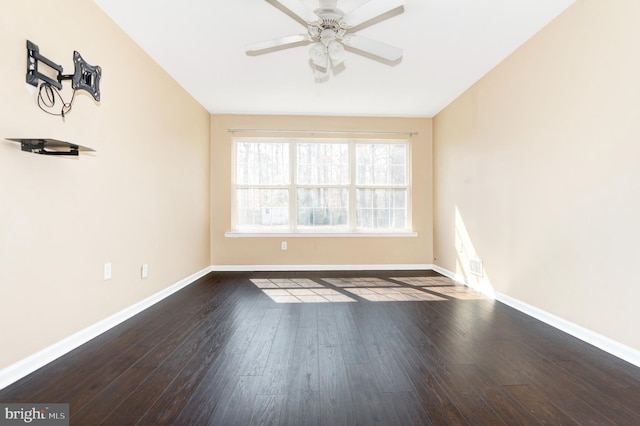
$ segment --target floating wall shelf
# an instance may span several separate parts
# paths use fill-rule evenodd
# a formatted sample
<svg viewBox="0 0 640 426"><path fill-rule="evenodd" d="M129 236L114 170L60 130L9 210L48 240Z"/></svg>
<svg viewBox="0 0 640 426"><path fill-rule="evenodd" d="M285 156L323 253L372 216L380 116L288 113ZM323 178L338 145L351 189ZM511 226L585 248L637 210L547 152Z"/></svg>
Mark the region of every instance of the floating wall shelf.
<svg viewBox="0 0 640 426"><path fill-rule="evenodd" d="M45 155L55 155L78 156L80 152L95 152L94 149L71 143L54 139L38 138L7 138L6 140L20 143L22 151Z"/></svg>

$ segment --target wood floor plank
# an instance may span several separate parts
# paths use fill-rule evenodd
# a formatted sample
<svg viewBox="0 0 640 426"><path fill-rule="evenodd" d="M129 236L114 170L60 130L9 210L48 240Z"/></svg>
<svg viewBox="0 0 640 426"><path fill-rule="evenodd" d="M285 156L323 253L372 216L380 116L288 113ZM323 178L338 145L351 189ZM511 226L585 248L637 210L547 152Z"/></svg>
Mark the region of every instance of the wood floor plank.
<svg viewBox="0 0 640 426"><path fill-rule="evenodd" d="M326 346L340 346L340 341L338 332L337 327L333 326L334 327L328 327L318 328L318 344Z"/></svg>
<svg viewBox="0 0 640 426"><path fill-rule="evenodd" d="M223 390L221 396L221 401L217 406L213 413L212 417L208 419L207 423L201 424L218 425L237 425L241 426L248 425L253 414L251 409L254 405L257 394L257 390L260 376L253 376L243 375L232 379Z"/></svg>
<svg viewBox="0 0 640 426"><path fill-rule="evenodd" d="M119 416L117 417L109 417L99 424L99 426L133 426L137 425L141 421L141 417L125 416Z"/></svg>
<svg viewBox="0 0 640 426"><path fill-rule="evenodd" d="M127 371L112 382L101 391L98 397L92 399L90 404L86 404L81 410L73 411L73 423L81 425L87 425L100 424L113 410L117 406L137 389L144 380L149 376L153 369L149 367L131 367Z"/></svg>
<svg viewBox="0 0 640 426"><path fill-rule="evenodd" d="M370 361L366 346L363 341L357 323L354 318L351 308L354 305L350 303L335 306L336 324L339 338L343 353L344 359L346 364L357 364L370 363Z"/></svg>
<svg viewBox="0 0 640 426"><path fill-rule="evenodd" d="M543 359L543 355L536 350L535 345L524 344L519 340L507 339L509 340L494 340L490 346L486 348L482 356L478 356L475 362L482 368L485 373L490 375L496 383L503 385L512 385L531 384L530 376L524 373L528 370L533 369L538 362Z"/></svg>
<svg viewBox="0 0 640 426"><path fill-rule="evenodd" d="M569 373L573 376L595 388L597 388L619 401L628 401L630 406L639 401L637 399L627 397L632 393L628 391L637 384L626 375L620 374L616 371L608 370L604 371L595 365L580 360L573 359L569 360L564 360L554 361L553 363ZM640 410L640 404L636 407Z"/></svg>
<svg viewBox="0 0 640 426"><path fill-rule="evenodd" d="M289 393L294 394L300 392L319 392L319 349L318 330L315 328L297 328L290 373L289 378Z"/></svg>
<svg viewBox="0 0 640 426"><path fill-rule="evenodd" d="M267 362L273 341L278 328L278 324L282 315L282 307L272 308L266 310L254 334L247 352L241 355L243 361L240 373L242 375L258 376L262 375Z"/></svg>
<svg viewBox="0 0 640 426"><path fill-rule="evenodd" d="M386 334L391 343L390 347L395 353L397 358L408 372L415 390L415 394L420 402L420 409L413 408L418 411L422 408L427 414L428 418L438 425L468 425L469 423L456 406L440 383L436 380L432 373L446 368L446 364L438 353L430 352L433 348L406 346L399 342L397 333ZM393 329L389 327L385 329L389 332Z"/></svg>
<svg viewBox="0 0 640 426"><path fill-rule="evenodd" d="M245 316L242 322L236 327L234 327L233 331L228 343L224 349L225 353L232 354L244 354L249 350L250 346L264 314L264 309L257 308L252 314Z"/></svg>
<svg viewBox="0 0 640 426"><path fill-rule="evenodd" d="M507 423L499 416L482 396L459 370L457 365L452 365L450 370L434 373L435 379L439 382L446 392L448 397L460 411L469 424L486 425L507 425Z"/></svg>
<svg viewBox="0 0 640 426"><path fill-rule="evenodd" d="M367 349L369 359L374 367L379 386L383 392L412 392L414 388L399 359L396 357L394 352L389 346L383 332L381 330L384 326L376 327L363 327L361 331L364 343Z"/></svg>
<svg viewBox="0 0 640 426"><path fill-rule="evenodd" d="M509 385L504 387L505 392L509 393L522 407L528 411L538 424L551 425L578 425L578 423L568 416L565 412L560 409L550 400L544 396L544 393L537 389L535 385Z"/></svg>
<svg viewBox="0 0 640 426"><path fill-rule="evenodd" d="M450 425L455 424L449 421L445 423L437 423L426 410L422 402L416 392L402 392L398 393L386 393L382 394L384 402L385 410L394 411L400 425L407 425L422 426L442 424Z"/></svg>
<svg viewBox="0 0 640 426"><path fill-rule="evenodd" d="M537 371L530 371L532 381L547 391L559 407L565 412L570 411L572 418L581 424L632 424L639 418L623 405L598 389L590 386L559 367L552 362L542 360L537 366ZM558 401L562 401L563 405L559 405ZM640 403L640 396L636 401Z"/></svg>
<svg viewBox="0 0 640 426"><path fill-rule="evenodd" d="M602 415L599 407L593 407L583 401L581 397L567 388L571 384L566 382L566 376L560 373L559 369L552 373L554 376L546 376L553 371L553 367L547 368L543 365L549 363L548 361L542 362L542 360L537 369L527 371L531 376L531 381L535 386L545 390L545 395L563 412L577 423L582 425L591 424L591 425L602 424L612 425L616 424Z"/></svg>
<svg viewBox="0 0 640 426"><path fill-rule="evenodd" d="M312 303L310 304L300 304L300 311L299 318L298 327L303 328L317 328L318 324L318 309L317 311L318 304Z"/></svg>
<svg viewBox="0 0 640 426"><path fill-rule="evenodd" d="M336 329L337 327L336 319L334 314L335 304L331 303L323 303L321 304L317 304L317 326L319 330L330 328Z"/></svg>
<svg viewBox="0 0 640 426"><path fill-rule="evenodd" d="M285 411L283 417L283 424L292 425L311 425L320 423L321 413L320 401L319 358L318 331L317 327L299 328L296 332L293 354L289 376L288 394L287 394Z"/></svg>
<svg viewBox="0 0 640 426"><path fill-rule="evenodd" d="M320 391L315 391L304 390L297 392L293 392L286 397L286 404L285 411L282 417L282 424L290 426L297 426L301 425L310 426L319 426L323 421L325 415L321 408L320 397Z"/></svg>
<svg viewBox="0 0 640 426"><path fill-rule="evenodd" d="M361 278L348 285L373 288L381 293L400 290L410 293L419 288L390 277L438 277L433 271L294 271L286 272L214 272L5 389L0 390L0 402L57 402L70 404L71 425L242 425L265 424L302 425L502 425L552 424L557 425L640 425L640 369L498 302L457 298L447 293L444 300L373 302L354 294L350 303L276 303L249 279L304 279L303 283L351 294L343 281L333 285L322 278ZM452 282L442 279L431 283L450 286ZM437 288L423 290L439 295Z"/></svg>
<svg viewBox="0 0 640 426"><path fill-rule="evenodd" d="M374 368L371 364L352 364L346 366L346 371L352 398L354 403L354 407L356 424L369 425L379 424L380 425L391 425L402 424L395 411L386 404L389 400L383 397L386 394L381 391L378 385Z"/></svg>
<svg viewBox="0 0 640 426"><path fill-rule="evenodd" d="M174 424L195 425L206 424L213 415L215 410L223 398L222 395L228 384L238 378L241 359L233 354L222 353L212 362L203 378L193 391L184 395L189 398L182 407L175 407L175 393L172 388L167 391L146 411L141 424L157 425Z"/></svg>
<svg viewBox="0 0 640 426"><path fill-rule="evenodd" d="M197 328L169 355L158 366L139 386L145 392L134 392L119 405L126 405L128 414L139 416L144 415L147 409L171 386L176 392L172 402L173 406L182 406L201 378L209 365L221 350L229 337L230 331L229 323L233 320L229 314L230 305L217 307L210 315L201 319ZM119 407L113 409L116 413Z"/></svg>
<svg viewBox="0 0 640 426"><path fill-rule="evenodd" d="M340 346L338 345L319 345L319 378L321 418L321 424L326 425L350 425L355 424L355 414L352 408L354 406L347 378L345 365Z"/></svg>
<svg viewBox="0 0 640 426"><path fill-rule="evenodd" d="M475 364L468 364L466 365L457 365L456 368L459 374L463 375L470 386L507 425L519 425L524 426L536 423L537 419L530 415L530 413L500 385L493 381L491 377L483 373L481 369Z"/></svg>
<svg viewBox="0 0 640 426"><path fill-rule="evenodd" d="M251 410L251 417L247 425L280 425L283 421L284 411L286 404L286 395L276 395L272 394L266 395L262 394L258 394L254 401L254 405Z"/></svg>
<svg viewBox="0 0 640 426"><path fill-rule="evenodd" d="M225 332L214 334L219 337L226 336L226 342L220 346L221 339L215 340L213 345L207 345L210 351L213 348L217 349L208 356L187 364L187 367L171 385L147 410L142 420L142 424L200 424L211 416L218 402L217 396L232 377L237 376L241 359L232 351L227 351L228 345L235 346L231 341L233 330L237 329L249 315L256 310L257 298L253 297L242 298L248 302L234 308L234 314L221 329Z"/></svg>
<svg viewBox="0 0 640 426"><path fill-rule="evenodd" d="M334 307L334 315L337 329L342 344L359 344L363 342L358 328L353 318L350 308L350 304L336 304Z"/></svg>
<svg viewBox="0 0 640 426"><path fill-rule="evenodd" d="M294 352L296 346L295 342L298 332L299 315L283 315L281 318L271 345L271 349L258 387L258 393L266 395L286 395L289 391L290 378Z"/></svg>
<svg viewBox="0 0 640 426"><path fill-rule="evenodd" d="M468 425L473 423L466 419L463 413L467 407L459 406L457 399L451 397L447 391L430 371L426 371L420 376L415 378L414 386L422 404L430 417L434 419L434 423L438 425Z"/></svg>

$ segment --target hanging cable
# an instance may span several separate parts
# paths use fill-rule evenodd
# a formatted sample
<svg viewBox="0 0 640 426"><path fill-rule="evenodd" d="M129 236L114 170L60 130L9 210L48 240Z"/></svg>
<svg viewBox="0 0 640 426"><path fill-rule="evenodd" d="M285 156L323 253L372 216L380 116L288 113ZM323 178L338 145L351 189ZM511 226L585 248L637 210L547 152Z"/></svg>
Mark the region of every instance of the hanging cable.
<svg viewBox="0 0 640 426"><path fill-rule="evenodd" d="M41 110L51 115L64 117L71 111L75 96L75 89L73 92L70 102L66 102L57 88L46 82L40 83L37 99L37 103ZM57 99L58 97L62 104L62 106L59 113L51 112L56 107Z"/></svg>

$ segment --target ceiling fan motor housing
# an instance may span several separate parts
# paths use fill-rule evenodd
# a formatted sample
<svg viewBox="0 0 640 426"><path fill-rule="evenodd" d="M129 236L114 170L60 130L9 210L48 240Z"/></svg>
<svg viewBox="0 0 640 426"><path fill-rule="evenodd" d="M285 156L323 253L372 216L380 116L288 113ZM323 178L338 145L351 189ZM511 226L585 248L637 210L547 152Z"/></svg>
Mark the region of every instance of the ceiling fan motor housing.
<svg viewBox="0 0 640 426"><path fill-rule="evenodd" d="M341 39L346 33L346 27L343 22L344 13L338 9L328 9L318 9L314 11L320 19L319 22L309 26L308 28L310 36L316 41L321 41L326 44L335 39Z"/></svg>

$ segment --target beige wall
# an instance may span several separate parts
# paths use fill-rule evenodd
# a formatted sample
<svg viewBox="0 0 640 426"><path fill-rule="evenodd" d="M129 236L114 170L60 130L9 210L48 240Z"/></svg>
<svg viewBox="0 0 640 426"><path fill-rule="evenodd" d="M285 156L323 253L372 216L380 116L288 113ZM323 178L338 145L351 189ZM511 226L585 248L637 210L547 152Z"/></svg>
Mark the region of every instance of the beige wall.
<svg viewBox="0 0 640 426"><path fill-rule="evenodd" d="M214 115L212 119L211 136L212 195L211 226L212 262L213 266L248 265L323 265L432 264L432 166L431 119L414 118L317 117L291 116L266 116ZM231 231L231 159L233 135L227 129L325 130L335 131L419 132L411 138L413 201L412 211L413 229L419 237L349 238L281 238L225 238L225 232ZM283 252L280 248L280 241L288 241L288 250ZM310 136L307 134L281 134L285 137ZM256 136L256 133L242 134L237 136ZM268 136L278 135L269 132Z"/></svg>
<svg viewBox="0 0 640 426"><path fill-rule="evenodd" d="M0 359L0 370L155 293L210 265L209 240L209 115L128 38L90 0L4 0L0 6L0 137L53 137L92 147L98 152L75 159L43 156L21 152L19 145L0 140ZM25 84L26 39L39 45L41 53L73 73L72 52L77 49L88 62L103 67L102 101L97 105L87 93L78 93L71 113L63 120L40 111ZM103 263L113 262L113 280L103 281ZM144 262L150 266L150 278L140 280L140 267ZM64 93L69 98L68 81Z"/></svg>
<svg viewBox="0 0 640 426"><path fill-rule="evenodd" d="M640 292L637 276L640 230L640 31L640 3L636 0L580 0L434 118L435 216L435 263L477 281L469 272L467 258L476 255L483 260L487 279L495 290L639 350Z"/></svg>

